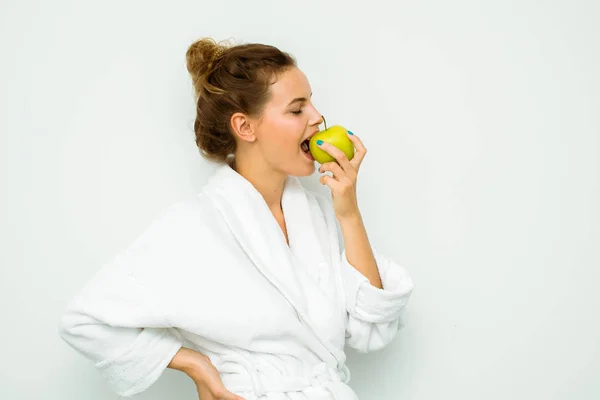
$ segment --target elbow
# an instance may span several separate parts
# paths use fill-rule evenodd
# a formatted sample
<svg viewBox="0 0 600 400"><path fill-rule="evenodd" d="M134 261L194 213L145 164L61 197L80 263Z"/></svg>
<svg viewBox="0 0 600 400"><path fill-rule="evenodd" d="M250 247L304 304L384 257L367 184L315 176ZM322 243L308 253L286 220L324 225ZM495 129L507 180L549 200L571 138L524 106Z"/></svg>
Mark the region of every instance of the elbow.
<svg viewBox="0 0 600 400"><path fill-rule="evenodd" d="M357 340L347 340L346 345L354 350L359 353L365 354L375 352L384 348L390 343L386 341L377 340L373 340L367 337L367 339Z"/></svg>
<svg viewBox="0 0 600 400"><path fill-rule="evenodd" d="M57 326L57 333L64 341L71 345L82 340L84 340L92 335L92 331L89 330L94 326L98 326L100 324L91 318L74 310L67 310L61 317Z"/></svg>
<svg viewBox="0 0 600 400"><path fill-rule="evenodd" d="M363 321L356 318L350 318L347 325L346 343L352 348L361 353L368 353L377 351L383 349L392 342L403 325L400 317L389 322L381 323L375 323Z"/></svg>
<svg viewBox="0 0 600 400"><path fill-rule="evenodd" d="M393 341L394 337L392 334L390 337L385 338L377 337L373 337L363 340L351 341L347 342L348 345L359 353L363 353L363 354L375 352L383 349L389 345Z"/></svg>
<svg viewBox="0 0 600 400"><path fill-rule="evenodd" d="M80 325L80 324L75 317L71 312L67 311L61 317L58 323L57 328L57 332L60 337L66 342L70 342L69 338L72 338Z"/></svg>

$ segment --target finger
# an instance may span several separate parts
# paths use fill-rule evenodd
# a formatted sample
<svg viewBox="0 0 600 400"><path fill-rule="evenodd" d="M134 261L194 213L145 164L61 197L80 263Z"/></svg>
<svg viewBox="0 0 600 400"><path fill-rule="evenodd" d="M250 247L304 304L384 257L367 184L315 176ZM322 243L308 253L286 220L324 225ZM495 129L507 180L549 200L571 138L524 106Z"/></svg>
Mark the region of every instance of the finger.
<svg viewBox="0 0 600 400"><path fill-rule="evenodd" d="M332 192L337 193L339 189L340 191L341 189L341 185L343 185L334 178L328 175L324 175L320 177L320 182L322 185L326 185L330 188Z"/></svg>
<svg viewBox="0 0 600 400"><path fill-rule="evenodd" d="M326 171L329 171L333 173L333 177L340 182L344 180L351 180L351 176L345 171L335 162L329 162L321 165L319 171L322 173ZM354 169L350 173L354 177Z"/></svg>
<svg viewBox="0 0 600 400"><path fill-rule="evenodd" d="M367 152L367 150L362 141L355 135L350 131L348 131L348 137L352 142L356 150L355 154L350 163L355 169L358 172L361 164Z"/></svg>
<svg viewBox="0 0 600 400"><path fill-rule="evenodd" d="M323 141L321 145L317 145L322 149L335 158L339 165L347 172L351 167L353 169L345 153L333 145L327 142Z"/></svg>

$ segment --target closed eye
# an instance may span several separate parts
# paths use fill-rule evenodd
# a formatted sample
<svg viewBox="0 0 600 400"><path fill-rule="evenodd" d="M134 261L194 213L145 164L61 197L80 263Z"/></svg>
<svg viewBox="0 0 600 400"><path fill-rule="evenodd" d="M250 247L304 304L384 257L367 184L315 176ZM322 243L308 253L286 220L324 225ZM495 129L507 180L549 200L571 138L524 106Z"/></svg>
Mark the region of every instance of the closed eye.
<svg viewBox="0 0 600 400"><path fill-rule="evenodd" d="M298 115L302 113L302 110L297 110L299 111L291 111L292 114Z"/></svg>

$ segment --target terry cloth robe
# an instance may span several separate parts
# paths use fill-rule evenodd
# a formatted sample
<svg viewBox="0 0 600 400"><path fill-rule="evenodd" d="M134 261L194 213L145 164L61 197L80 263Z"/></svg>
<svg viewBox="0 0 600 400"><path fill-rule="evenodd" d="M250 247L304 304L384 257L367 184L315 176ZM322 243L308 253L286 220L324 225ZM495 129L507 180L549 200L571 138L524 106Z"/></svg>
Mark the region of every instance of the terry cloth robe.
<svg viewBox="0 0 600 400"><path fill-rule="evenodd" d="M304 189L297 177L288 177L285 183L282 204L290 245L261 195L250 182L225 163L218 166L200 192L166 207L131 244L112 258L83 286L69 303L60 321L59 333L68 344L91 360L117 394L126 397L142 392L157 380L180 348L187 347L207 355L218 370L226 389L249 400L314 399L356 400L357 396L348 384L351 374L346 365L345 344L363 353L380 349L392 340L402 325L401 317L413 287L411 279L404 268L373 249L384 289L376 288L346 260L345 250L341 251L336 219L330 198Z"/></svg>

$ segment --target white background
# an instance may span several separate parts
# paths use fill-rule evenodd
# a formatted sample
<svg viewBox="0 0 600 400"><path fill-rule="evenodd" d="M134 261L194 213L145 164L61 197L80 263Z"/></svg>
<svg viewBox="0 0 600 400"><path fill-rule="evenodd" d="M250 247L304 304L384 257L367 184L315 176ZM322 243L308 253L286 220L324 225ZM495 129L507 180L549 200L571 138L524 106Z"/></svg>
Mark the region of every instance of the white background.
<svg viewBox="0 0 600 400"><path fill-rule="evenodd" d="M184 62L188 44L202 36L271 44L293 54L312 84L314 102L331 124L341 124L356 133L370 150L359 176L359 202L371 241L410 270L416 286L408 310L407 326L386 349L366 356L348 351L353 387L362 399L436 400L441 399L600 399L600 165L600 3L596 1L421 1L417 2L217 1L11 1L0 2L0 254L1 338L0 399L95 400L116 398L88 361L62 342L57 332L58 320L68 300L111 255L131 242L165 206L199 190L212 169L195 148L193 90ZM195 399L194 383L178 371L169 370L138 399ZM302 180L307 186L320 190L317 175Z"/></svg>

